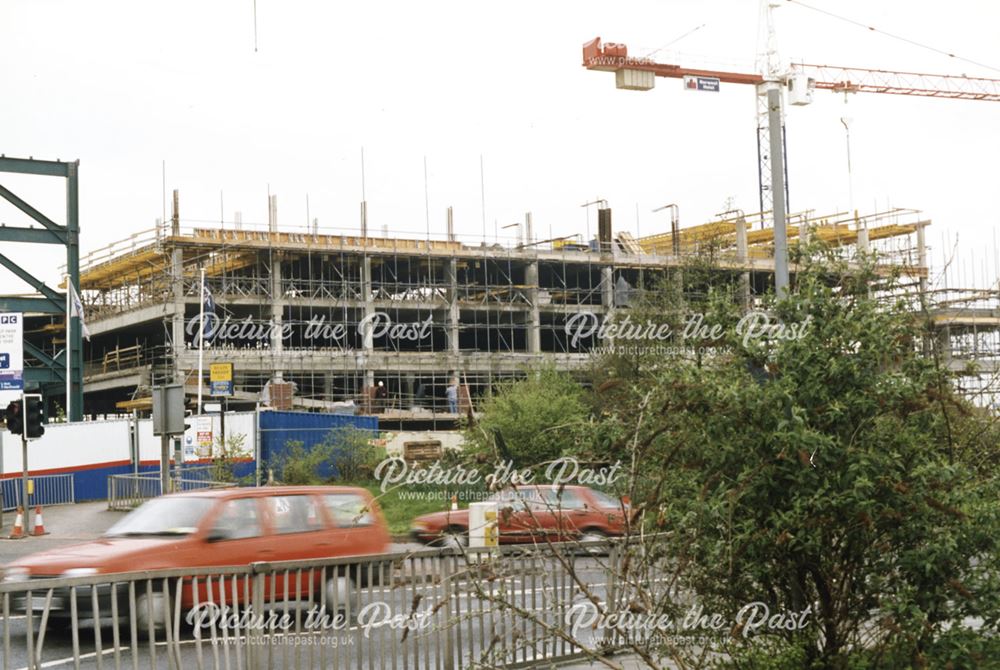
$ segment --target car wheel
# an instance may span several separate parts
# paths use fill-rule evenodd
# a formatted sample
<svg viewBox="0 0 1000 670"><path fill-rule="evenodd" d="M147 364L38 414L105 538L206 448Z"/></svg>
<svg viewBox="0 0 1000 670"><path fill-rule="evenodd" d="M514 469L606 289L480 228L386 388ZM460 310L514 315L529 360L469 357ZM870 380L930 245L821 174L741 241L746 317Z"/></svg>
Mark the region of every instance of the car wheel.
<svg viewBox="0 0 1000 670"><path fill-rule="evenodd" d="M579 539L582 542L599 541L606 540L608 536L598 529L587 529L581 532L581 535ZM601 555L607 552L607 547L585 547L584 550L588 555Z"/></svg>
<svg viewBox="0 0 1000 670"><path fill-rule="evenodd" d="M359 592L353 580L348 576L341 575L327 580L325 587L326 609L334 623L333 630L342 629L339 627L348 625L356 619L361 606Z"/></svg>
<svg viewBox="0 0 1000 670"><path fill-rule="evenodd" d="M468 530L464 528L455 526L448 528L442 532L438 544L443 547L449 547L463 549L467 547L469 542L468 535Z"/></svg>
<svg viewBox="0 0 1000 670"><path fill-rule="evenodd" d="M135 612L137 632L141 635L147 634L150 628L150 621L152 621L152 628L157 633L166 629L166 603L162 593L153 593L152 595L144 594L137 596L135 600Z"/></svg>

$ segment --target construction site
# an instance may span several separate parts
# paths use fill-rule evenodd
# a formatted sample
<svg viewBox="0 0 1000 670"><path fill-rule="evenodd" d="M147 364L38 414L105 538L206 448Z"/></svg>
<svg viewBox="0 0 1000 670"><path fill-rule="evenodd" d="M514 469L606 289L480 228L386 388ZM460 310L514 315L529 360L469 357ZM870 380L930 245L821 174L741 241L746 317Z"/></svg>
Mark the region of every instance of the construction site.
<svg viewBox="0 0 1000 670"><path fill-rule="evenodd" d="M450 207L443 225L432 234L428 209L426 235L369 231L365 198L357 227L339 221L334 228L279 226L277 196L269 194L267 222L243 223L241 214L214 224L182 217L180 193L174 191L169 215L164 182L164 217L153 227L78 259L73 230L66 231L67 273L79 291L90 336L85 347L75 331L66 350L77 366L69 375L60 372L69 304L61 308L58 294L22 272L44 297L8 300L5 304L30 316L26 339L30 354L50 370L30 369L32 380L47 385L47 395L65 379L67 395L82 393L83 414L93 415L150 410L152 388L166 383L184 384L190 397L209 395L212 365L231 365L230 407L258 406L379 415L386 422L453 425L499 383L546 364L569 372L587 367L595 350L607 345L596 326L696 256L710 257L712 270L739 280L747 310L767 291L785 291L796 275L787 250L810 240L821 240L847 260L870 254L887 274L898 275L914 309L926 311L945 361L955 373L957 387L981 405L995 406L992 381L1000 349L1000 306L994 289L943 286L932 280L927 230L931 223L920 211L896 207L861 213L852 205L845 211L790 210L788 197L784 106L807 106L816 91L1000 102L1000 80L801 64L783 68L775 47L770 3L762 3L761 26L767 45L756 73L695 69L630 55L627 46L595 38L582 45L583 68L614 75L616 89L652 91L657 78L681 79L686 90L717 92L723 83L756 89L759 204L757 214L731 209L694 225L681 225L677 204L671 204L670 230L642 237L616 225L607 201L597 199L598 231L559 237L536 235L541 228L565 230L564 221L536 222L526 213L511 237L485 236L476 237L458 235ZM30 173L63 175L66 164L14 160L10 168ZM25 230L9 232L10 239L51 243L51 239ZM850 178L850 128L842 118L847 137L848 174ZM56 225L17 205L60 235ZM75 225L75 190L67 209Z"/></svg>
<svg viewBox="0 0 1000 670"><path fill-rule="evenodd" d="M535 241L528 214L519 240L463 242L451 231L435 240L329 234L317 230L287 231L278 225L276 199L272 195L270 223L258 229L242 224L212 228L185 226L177 196L172 220L81 259L80 284L91 338L85 350L85 413L98 415L145 408L152 384L185 382L190 396L197 392L200 323L205 323L202 387L206 396L210 364L233 363L235 390L231 405L258 403L323 411L376 412L386 420L452 422L498 383L546 364L565 370L581 369L601 342L580 323L597 323L653 286L689 256L710 252L717 271L742 278L749 306L774 284L774 235L761 216L727 212L714 221L641 238L614 229L611 208L600 209L598 236ZM821 239L849 260L860 252L876 254L879 264L899 270L904 289L929 295L926 232L930 222L913 210L897 209L863 216L799 212L788 215L789 242ZM996 315L986 320L953 294L936 317L959 359L984 355L982 331L995 334ZM456 379L461 389L459 410L447 403L446 389ZM201 293L202 273L210 314ZM371 391L384 386L382 398Z"/></svg>

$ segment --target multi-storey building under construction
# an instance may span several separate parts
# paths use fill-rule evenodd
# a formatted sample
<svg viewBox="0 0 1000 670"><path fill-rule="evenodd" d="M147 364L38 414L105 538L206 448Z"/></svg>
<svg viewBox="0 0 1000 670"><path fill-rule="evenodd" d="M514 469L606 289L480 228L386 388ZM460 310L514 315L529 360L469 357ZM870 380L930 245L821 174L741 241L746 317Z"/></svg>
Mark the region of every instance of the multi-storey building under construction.
<svg viewBox="0 0 1000 670"><path fill-rule="evenodd" d="M236 402L257 403L277 384L294 383L293 407L336 409L352 402L365 405L375 398L387 417L450 419L456 406L447 403L447 388L454 378L473 401L500 379L517 376L544 362L568 370L586 364L592 348L599 346L593 326L682 261L685 255L710 246L719 271L741 276L749 295L760 294L773 282L773 230L761 225L761 217L731 212L710 223L638 239L612 230L610 210L601 210L599 236L585 244L566 239L534 241L528 216L522 238L512 243L463 242L450 232L445 239L417 240L386 236L324 234L315 229L289 233L272 223L258 230L242 225L188 228L177 216L156 229L83 258L80 281L90 334L85 372L85 412L108 413L142 405L151 385L166 380L185 382L194 393L199 365L198 338L204 333L203 383L213 362L233 363ZM859 247L877 251L881 262L898 266L912 287L927 289L926 222L913 210L895 210L863 217L801 213L789 216L789 241L816 236L852 256Z"/></svg>

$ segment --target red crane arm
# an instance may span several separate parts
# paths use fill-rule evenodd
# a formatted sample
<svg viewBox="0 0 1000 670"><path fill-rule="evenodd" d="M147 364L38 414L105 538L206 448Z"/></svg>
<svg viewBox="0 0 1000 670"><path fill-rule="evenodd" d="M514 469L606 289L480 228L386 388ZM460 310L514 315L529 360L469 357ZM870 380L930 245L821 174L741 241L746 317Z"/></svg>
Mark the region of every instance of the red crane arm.
<svg viewBox="0 0 1000 670"><path fill-rule="evenodd" d="M974 77L905 72L822 65L799 64L791 66L793 74L804 74L814 79L816 88L842 92L861 92L1000 102L1000 80ZM615 71L625 69L651 72L658 76L676 78L687 76L714 77L726 83L757 85L764 82L762 75L685 68L678 65L658 63L648 58L628 56L626 45L614 43L602 44L599 37L583 44L583 66L592 70Z"/></svg>
<svg viewBox="0 0 1000 670"><path fill-rule="evenodd" d="M878 70L835 66L802 64L792 66L794 72L806 74L814 79L816 88L835 91L880 93L951 99L980 100L1000 102L1000 80L972 77Z"/></svg>
<svg viewBox="0 0 1000 670"><path fill-rule="evenodd" d="M741 73L685 68L677 65L658 63L648 58L628 56L626 45L613 43L602 44L599 37L583 45L583 66L591 70L614 71L626 69L652 72L657 76L672 78L682 78L686 76L694 76L718 78L721 82L737 84L761 84L764 80L760 74Z"/></svg>

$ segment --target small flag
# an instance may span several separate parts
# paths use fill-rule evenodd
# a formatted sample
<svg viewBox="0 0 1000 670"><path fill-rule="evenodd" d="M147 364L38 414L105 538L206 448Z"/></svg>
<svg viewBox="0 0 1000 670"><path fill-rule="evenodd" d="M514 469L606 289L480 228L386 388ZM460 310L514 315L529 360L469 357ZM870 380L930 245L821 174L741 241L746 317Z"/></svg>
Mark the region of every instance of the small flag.
<svg viewBox="0 0 1000 670"><path fill-rule="evenodd" d="M84 310L80 298L71 282L67 281L71 295L71 312L70 317L78 317L83 337L88 341L90 340L90 333L88 328L85 323L84 314Z"/></svg>
<svg viewBox="0 0 1000 670"><path fill-rule="evenodd" d="M202 298L203 302L203 309L206 314L210 313L214 315L216 310L216 304L208 286L203 286L203 294Z"/></svg>

